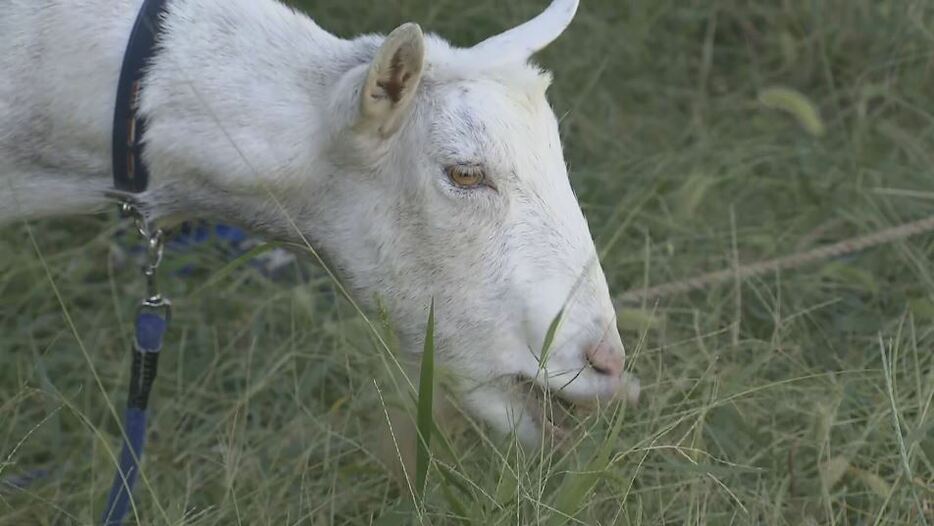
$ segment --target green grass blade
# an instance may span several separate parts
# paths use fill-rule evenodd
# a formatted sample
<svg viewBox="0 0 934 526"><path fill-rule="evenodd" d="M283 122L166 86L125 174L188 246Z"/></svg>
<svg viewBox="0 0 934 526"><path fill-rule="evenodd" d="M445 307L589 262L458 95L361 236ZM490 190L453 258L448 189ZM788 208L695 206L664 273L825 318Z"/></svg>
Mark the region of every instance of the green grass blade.
<svg viewBox="0 0 934 526"><path fill-rule="evenodd" d="M441 486L442 492L451 510L457 517L459 523L471 523L470 519L474 518L470 508L463 501L452 489L452 486L446 482L453 480L454 477L448 475L443 478L444 482Z"/></svg>
<svg viewBox="0 0 934 526"><path fill-rule="evenodd" d="M557 314L550 324L545 337L540 355L541 356L540 365L540 369L544 368L547 362L548 354L553 344L559 324L562 318L564 309L562 308Z"/></svg>
<svg viewBox="0 0 934 526"><path fill-rule="evenodd" d="M421 363L417 412L417 426L418 438L416 458L416 491L420 497L423 495L430 461L430 450L431 432L434 425L433 414L434 352L434 304L432 299L430 308Z"/></svg>
<svg viewBox="0 0 934 526"><path fill-rule="evenodd" d="M245 265L255 258L280 246L274 243L264 243L249 250L226 264L220 269L207 278L204 283L188 296L191 297L197 297L207 289L213 286L236 270Z"/></svg>
<svg viewBox="0 0 934 526"><path fill-rule="evenodd" d="M586 503L589 495L599 481L604 477L610 461L612 452L616 443L615 438L619 436L625 413L625 405L621 403L606 437L582 470L569 472L556 493L554 504L555 513L550 519L548 524L553 526L562 525L579 513Z"/></svg>

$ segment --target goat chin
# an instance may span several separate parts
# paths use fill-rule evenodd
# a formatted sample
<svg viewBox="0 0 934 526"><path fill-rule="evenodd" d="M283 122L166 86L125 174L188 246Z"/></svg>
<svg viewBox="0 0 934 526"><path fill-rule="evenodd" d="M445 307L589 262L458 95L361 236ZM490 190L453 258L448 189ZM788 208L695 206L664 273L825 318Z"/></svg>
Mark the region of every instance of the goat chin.
<svg viewBox="0 0 934 526"><path fill-rule="evenodd" d="M602 405L595 400L589 403L584 401L569 402L529 381L506 382L510 385L506 388L511 392L528 421L534 424L534 432L529 436L518 436L520 429L512 429L509 434L516 433L519 444L529 453L542 447L563 450L573 443L575 421L596 412ZM398 485L403 488L414 487L417 444L417 430L414 416L397 405L389 405L383 414L373 416L379 419L380 426L373 436L375 453ZM433 415L435 426L450 436L456 436L467 431L468 427L461 408L442 390L434 390ZM634 406L638 403L640 392L640 382L635 376L627 372L622 375L620 392L614 401ZM502 438L503 430L493 429L493 439Z"/></svg>

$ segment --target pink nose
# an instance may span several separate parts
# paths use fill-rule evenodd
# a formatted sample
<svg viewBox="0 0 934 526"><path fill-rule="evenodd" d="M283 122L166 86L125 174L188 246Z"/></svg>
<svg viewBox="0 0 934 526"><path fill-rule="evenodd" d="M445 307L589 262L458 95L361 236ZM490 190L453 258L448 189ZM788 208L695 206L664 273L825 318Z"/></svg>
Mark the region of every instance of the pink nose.
<svg viewBox="0 0 934 526"><path fill-rule="evenodd" d="M619 377L623 372L625 364L625 359L623 353L605 342L601 342L600 344L587 350L586 357L589 363L594 370L599 373L614 377Z"/></svg>

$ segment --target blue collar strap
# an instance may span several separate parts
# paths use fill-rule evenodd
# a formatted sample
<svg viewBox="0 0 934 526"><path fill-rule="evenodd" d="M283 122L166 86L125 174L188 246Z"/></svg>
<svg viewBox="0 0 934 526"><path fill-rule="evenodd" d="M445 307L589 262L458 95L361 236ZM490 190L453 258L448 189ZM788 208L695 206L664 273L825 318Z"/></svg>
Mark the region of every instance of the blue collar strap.
<svg viewBox="0 0 934 526"><path fill-rule="evenodd" d="M144 0L131 34L125 53L118 85L114 116L112 147L114 187L118 190L130 193L139 193L145 191L148 185L149 173L142 159L143 147L142 140L145 129L145 124L138 114L140 89L145 68L155 52L157 36L160 30L166 8L166 0Z"/></svg>

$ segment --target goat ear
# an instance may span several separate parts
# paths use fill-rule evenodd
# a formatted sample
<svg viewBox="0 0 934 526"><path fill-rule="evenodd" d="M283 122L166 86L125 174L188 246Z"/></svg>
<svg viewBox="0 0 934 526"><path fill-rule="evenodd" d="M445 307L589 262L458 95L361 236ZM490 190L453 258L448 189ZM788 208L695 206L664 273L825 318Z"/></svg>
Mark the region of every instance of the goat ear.
<svg viewBox="0 0 934 526"><path fill-rule="evenodd" d="M369 68L362 92L361 107L362 125L367 128L376 129L382 136L388 136L396 131L413 99L421 78L425 53L424 36L420 27L412 22L399 27L390 33L382 44Z"/></svg>

